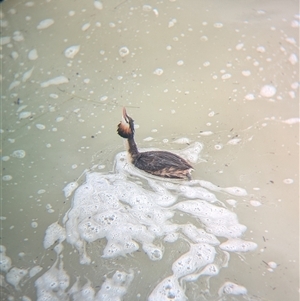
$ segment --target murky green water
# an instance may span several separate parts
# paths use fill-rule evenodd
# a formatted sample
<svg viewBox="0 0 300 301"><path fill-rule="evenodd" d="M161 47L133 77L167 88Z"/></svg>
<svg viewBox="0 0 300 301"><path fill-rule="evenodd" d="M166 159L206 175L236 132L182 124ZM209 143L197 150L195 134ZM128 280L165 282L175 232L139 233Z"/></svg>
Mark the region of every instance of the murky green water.
<svg viewBox="0 0 300 301"><path fill-rule="evenodd" d="M2 300L189 300L299 300L299 6L297 1L178 1L23 1L1 2L1 140L2 172L0 273ZM115 133L124 106L136 123L136 143L141 148L152 148L173 151L188 159L195 168L192 182L168 182L141 174L127 163L122 139Z"/></svg>

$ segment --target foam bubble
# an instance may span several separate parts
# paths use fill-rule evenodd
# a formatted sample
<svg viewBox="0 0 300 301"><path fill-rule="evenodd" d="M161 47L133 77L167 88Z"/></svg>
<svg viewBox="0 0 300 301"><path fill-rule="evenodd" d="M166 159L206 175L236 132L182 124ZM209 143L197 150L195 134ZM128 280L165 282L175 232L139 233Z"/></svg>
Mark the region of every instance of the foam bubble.
<svg viewBox="0 0 300 301"><path fill-rule="evenodd" d="M7 272L6 277L6 281L13 286L16 290L20 290L19 284L22 279L28 272L28 271L24 269L20 269L16 267L13 267Z"/></svg>
<svg viewBox="0 0 300 301"><path fill-rule="evenodd" d="M260 91L260 94L264 97L268 98L273 97L276 93L276 88L274 86L270 85L266 85L262 87Z"/></svg>
<svg viewBox="0 0 300 301"><path fill-rule="evenodd" d="M12 264L10 257L6 256L6 248L2 245L0 245L0 271L4 272L8 272L8 271L11 267L11 262Z"/></svg>
<svg viewBox="0 0 300 301"><path fill-rule="evenodd" d="M231 252L246 252L255 250L257 248L257 244L253 242L249 241L245 241L241 239L228 239L228 240L220 245L220 248L223 250Z"/></svg>
<svg viewBox="0 0 300 301"><path fill-rule="evenodd" d="M23 150L16 150L10 155L13 157L20 158L24 158L26 156L26 152Z"/></svg>
<svg viewBox="0 0 300 301"><path fill-rule="evenodd" d="M59 76L54 78L53 78L47 81L42 82L40 85L40 86L44 88L49 86L52 85L57 85L67 83L69 82L68 78L67 78L64 76Z"/></svg>
<svg viewBox="0 0 300 301"><path fill-rule="evenodd" d="M240 44L237 44L235 48L237 49L235 50L241 50L244 46L244 44L242 43L238 43Z"/></svg>
<svg viewBox="0 0 300 301"><path fill-rule="evenodd" d="M46 249L52 246L55 242L59 242L60 243L66 239L66 233L65 229L56 222L56 223L51 224L47 229L45 235L43 244L45 249Z"/></svg>
<svg viewBox="0 0 300 301"><path fill-rule="evenodd" d="M41 124L36 124L36 128L40 130L43 130L47 127L45 125Z"/></svg>
<svg viewBox="0 0 300 301"><path fill-rule="evenodd" d="M185 301L189 299L185 296L185 291L180 285L177 278L173 275L166 278L157 285L151 293L148 299L148 301L156 301L158 300L163 301L176 300Z"/></svg>
<svg viewBox="0 0 300 301"><path fill-rule="evenodd" d="M225 282L223 286L221 286L218 292L219 296L226 295L246 295L247 293L247 289L244 287L236 284L232 282Z"/></svg>
<svg viewBox="0 0 300 301"><path fill-rule="evenodd" d="M102 2L101 2L98 0L94 0L94 7L99 10L102 10L103 9L103 5Z"/></svg>
<svg viewBox="0 0 300 301"><path fill-rule="evenodd" d="M128 48L124 46L120 48L119 50L119 54L122 58L123 57L127 56L130 52Z"/></svg>
<svg viewBox="0 0 300 301"><path fill-rule="evenodd" d="M28 54L28 59L31 60L36 60L38 58L38 54L36 49L33 49L29 51Z"/></svg>
<svg viewBox="0 0 300 301"><path fill-rule="evenodd" d="M52 267L40 277L35 281L35 285L37 293L37 300L68 300L66 289L69 285L69 277L66 272L63 268L63 263L56 261Z"/></svg>
<svg viewBox="0 0 300 301"><path fill-rule="evenodd" d="M29 271L29 277L31 278L38 274L41 270L42 271L43 268L40 266L36 266L32 267Z"/></svg>
<svg viewBox="0 0 300 301"><path fill-rule="evenodd" d="M2 178L3 181L8 181L12 180L12 176L10 175L3 175Z"/></svg>
<svg viewBox="0 0 300 301"><path fill-rule="evenodd" d="M80 49L80 45L74 45L72 46L71 46L66 49L65 49L64 53L65 57L70 58L68 59L73 59L77 53L78 53Z"/></svg>
<svg viewBox="0 0 300 301"><path fill-rule="evenodd" d="M23 111L25 112L21 112L19 115L19 119L24 119L28 118L32 116L32 113L29 111Z"/></svg>
<svg viewBox="0 0 300 301"><path fill-rule="evenodd" d="M9 44L11 40L11 37L7 36L5 37L0 37L0 44L1 46L7 44Z"/></svg>
<svg viewBox="0 0 300 301"><path fill-rule="evenodd" d="M81 28L82 31L84 31L88 30L91 25L90 23L85 23Z"/></svg>
<svg viewBox="0 0 300 301"><path fill-rule="evenodd" d="M31 76L33 72L34 68L33 66L32 68L25 72L22 77L22 82L26 82Z"/></svg>
<svg viewBox="0 0 300 301"><path fill-rule="evenodd" d="M123 296L127 293L128 288L134 278L134 274L133 270L130 270L129 273L118 271L115 272L112 278L107 278L102 285L100 290L97 295L97 300L123 300Z"/></svg>
<svg viewBox="0 0 300 301"><path fill-rule="evenodd" d="M245 97L246 100L254 100L255 98L254 94L249 93L249 95L248 93Z"/></svg>
<svg viewBox="0 0 300 301"><path fill-rule="evenodd" d="M156 70L152 73L159 76L163 74L163 69L159 68L155 69Z"/></svg>
<svg viewBox="0 0 300 301"><path fill-rule="evenodd" d="M289 59L288 59L291 64L294 65L298 63L298 56L294 53L292 53L289 57Z"/></svg>
<svg viewBox="0 0 300 301"><path fill-rule="evenodd" d="M71 183L67 184L63 190L64 194L66 198L70 196L74 190L78 187L78 183L76 182L69 182ZM57 122L59 122L58 120Z"/></svg>
<svg viewBox="0 0 300 301"><path fill-rule="evenodd" d="M42 20L37 26L37 29L42 30L40 29L45 29L49 27L54 24L54 20L52 19L44 19L46 20Z"/></svg>
<svg viewBox="0 0 300 301"><path fill-rule="evenodd" d="M9 87L8 90L11 90L18 86L21 82L17 80L16 80L12 82Z"/></svg>
<svg viewBox="0 0 300 301"><path fill-rule="evenodd" d="M290 178L286 178L288 179L284 179L283 182L283 183L288 184L293 184L294 182L294 180Z"/></svg>

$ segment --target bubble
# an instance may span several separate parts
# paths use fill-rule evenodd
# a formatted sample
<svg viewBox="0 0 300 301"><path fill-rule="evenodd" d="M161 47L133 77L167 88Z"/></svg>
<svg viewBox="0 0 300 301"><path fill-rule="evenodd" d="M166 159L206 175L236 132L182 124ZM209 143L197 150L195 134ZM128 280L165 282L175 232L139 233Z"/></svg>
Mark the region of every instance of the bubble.
<svg viewBox="0 0 300 301"><path fill-rule="evenodd" d="M249 70L243 70L242 73L243 76L247 77L251 75L251 71Z"/></svg>
<svg viewBox="0 0 300 301"><path fill-rule="evenodd" d="M288 179L284 179L283 182L283 183L288 184L293 184L294 182L294 180L290 178L286 178Z"/></svg>
<svg viewBox="0 0 300 301"><path fill-rule="evenodd" d="M241 50L244 46L244 44L242 43L238 43L240 44L237 44L235 48L237 49L235 50Z"/></svg>
<svg viewBox="0 0 300 301"><path fill-rule="evenodd" d="M64 52L65 57L70 58L68 59L73 59L75 56L80 50L80 45L73 45L75 46L71 46L67 48Z"/></svg>
<svg viewBox="0 0 300 301"><path fill-rule="evenodd" d="M31 76L33 72L34 68L33 66L32 68L24 73L22 77L22 82L26 82Z"/></svg>
<svg viewBox="0 0 300 301"><path fill-rule="evenodd" d="M218 23L214 23L214 27L217 28L222 28L223 27L223 23L217 22Z"/></svg>
<svg viewBox="0 0 300 301"><path fill-rule="evenodd" d="M128 48L124 46L125 47L121 47L119 50L119 55L122 57L124 57L128 55L129 53L129 49Z"/></svg>
<svg viewBox="0 0 300 301"><path fill-rule="evenodd" d="M190 144L190 142L191 142L189 138L183 137L184 138L179 138L174 141L174 143L181 144Z"/></svg>
<svg viewBox="0 0 300 301"><path fill-rule="evenodd" d="M102 2L98 1L99 0L94 0L94 7L99 10L102 10L103 9L103 5Z"/></svg>
<svg viewBox="0 0 300 301"><path fill-rule="evenodd" d="M276 88L274 86L270 85L266 85L261 88L260 93L263 97L269 98L275 95L276 93Z"/></svg>
<svg viewBox="0 0 300 301"><path fill-rule="evenodd" d="M253 242L249 241L245 241L241 239L228 239L228 240L220 245L220 248L223 250L231 252L246 252L255 250L257 248L257 244Z"/></svg>
<svg viewBox="0 0 300 301"><path fill-rule="evenodd" d="M159 68L158 68L152 73L159 76L163 74L163 69Z"/></svg>
<svg viewBox="0 0 300 301"><path fill-rule="evenodd" d="M246 100L254 100L255 98L254 94L249 93L249 95L248 93L245 97Z"/></svg>
<svg viewBox="0 0 300 301"><path fill-rule="evenodd" d="M19 119L26 119L32 116L32 113L28 111L23 111L25 112L21 112L19 115Z"/></svg>
<svg viewBox="0 0 300 301"><path fill-rule="evenodd" d="M59 96L57 94L52 93L48 95L50 96L48 97L54 98L52 99L57 99Z"/></svg>
<svg viewBox="0 0 300 301"><path fill-rule="evenodd" d="M10 155L13 157L20 158L24 158L26 156L26 152L23 150L16 150Z"/></svg>
<svg viewBox="0 0 300 301"><path fill-rule="evenodd" d="M66 238L66 230L56 222L56 223L51 224L46 230L43 244L44 248L47 249L52 246L55 242L63 242Z"/></svg>
<svg viewBox="0 0 300 301"><path fill-rule="evenodd" d="M84 31L88 30L91 25L90 23L85 23L81 28L82 31Z"/></svg>
<svg viewBox="0 0 300 301"><path fill-rule="evenodd" d="M49 27L54 24L54 20L52 19L44 19L46 20L42 20L37 26L37 29L42 30L40 29L45 29Z"/></svg>
<svg viewBox="0 0 300 301"><path fill-rule="evenodd" d="M277 268L277 263L272 261L270 261L269 263L268 261L268 266L273 269Z"/></svg>
<svg viewBox="0 0 300 301"><path fill-rule="evenodd" d="M262 46L258 46L256 49L258 52L263 53L267 50L264 49L266 48Z"/></svg>
<svg viewBox="0 0 300 301"><path fill-rule="evenodd" d="M2 178L3 181L8 181L12 180L12 176L10 175L3 175Z"/></svg>
<svg viewBox="0 0 300 301"><path fill-rule="evenodd" d="M183 60L179 60L178 62L177 60L177 65L180 66L181 66L185 63L184 62Z"/></svg>
<svg viewBox="0 0 300 301"><path fill-rule="evenodd" d="M247 294L247 290L245 287L241 286L238 285L232 282L225 282L223 286L220 288L218 292L219 296L226 295L245 295Z"/></svg>
<svg viewBox="0 0 300 301"><path fill-rule="evenodd" d="M31 225L32 228L37 228L38 227L38 223L36 222L32 222Z"/></svg>
<svg viewBox="0 0 300 301"><path fill-rule="evenodd" d="M40 266L36 266L32 267L29 271L29 277L31 278L38 274L41 270L42 271L43 268Z"/></svg>
<svg viewBox="0 0 300 301"><path fill-rule="evenodd" d="M188 299L185 294L183 289L180 285L177 278L173 275L166 278L159 283L154 289L151 293L148 299L148 301L155 301L159 300L163 301L172 300L176 300L187 301Z"/></svg>
<svg viewBox="0 0 300 301"><path fill-rule="evenodd" d="M54 78L53 78L47 81L42 82L40 85L40 86L44 88L49 86L52 85L57 85L67 83L69 82L68 78L67 78L64 76L59 76Z"/></svg>
<svg viewBox="0 0 300 301"><path fill-rule="evenodd" d="M64 193L66 198L70 196L74 190L78 187L78 183L76 182L72 182L68 184L68 186L67 184L63 190Z"/></svg>
<svg viewBox="0 0 300 301"><path fill-rule="evenodd" d="M231 78L232 75L228 73L224 74L220 77L224 80Z"/></svg>
<svg viewBox="0 0 300 301"><path fill-rule="evenodd" d="M217 144L213 147L217 150L221 150L223 147L223 145L219 144Z"/></svg>
<svg viewBox="0 0 300 301"><path fill-rule="evenodd" d="M6 277L6 281L13 286L14 286L14 288L18 290L20 289L19 286L20 281L27 275L28 271L24 269L20 269L16 267L13 267L7 272Z"/></svg>
<svg viewBox="0 0 300 301"><path fill-rule="evenodd" d="M250 204L254 207L258 207L262 205L259 201L254 200L250 200Z"/></svg>
<svg viewBox="0 0 300 301"><path fill-rule="evenodd" d="M43 130L47 127L45 125L41 124L36 124L37 129L42 130Z"/></svg>
<svg viewBox="0 0 300 301"><path fill-rule="evenodd" d="M294 65L298 63L298 58L296 54L292 53L289 57L289 59L288 59L291 64Z"/></svg>

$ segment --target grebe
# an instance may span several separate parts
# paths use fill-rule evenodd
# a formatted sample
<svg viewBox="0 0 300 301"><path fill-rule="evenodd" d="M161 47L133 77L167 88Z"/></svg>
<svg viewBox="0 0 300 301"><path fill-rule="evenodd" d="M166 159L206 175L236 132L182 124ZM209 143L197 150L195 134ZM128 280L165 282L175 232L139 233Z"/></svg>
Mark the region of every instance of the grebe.
<svg viewBox="0 0 300 301"><path fill-rule="evenodd" d="M129 116L128 116L125 108L123 108L122 121L118 125L117 131L119 135L127 140L128 145L128 150L131 162L134 166L144 171L153 175L168 178L187 179L185 178L191 179L191 172L194 168L185 160L177 155L166 151L155 151L139 152L136 144L134 140L134 120Z"/></svg>

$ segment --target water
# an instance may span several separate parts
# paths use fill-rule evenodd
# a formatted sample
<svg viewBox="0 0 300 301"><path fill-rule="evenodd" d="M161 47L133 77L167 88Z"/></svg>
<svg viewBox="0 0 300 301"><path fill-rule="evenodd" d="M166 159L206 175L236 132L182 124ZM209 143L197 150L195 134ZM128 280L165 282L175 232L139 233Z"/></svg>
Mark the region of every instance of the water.
<svg viewBox="0 0 300 301"><path fill-rule="evenodd" d="M1 270L1 293L4 300L281 300L298 300L299 296L299 71L299 10L297 2L254 1L250 3L226 1L163 1L142 3L135 1L96 1L76 2L68 1L4 1L1 5L2 114L1 137L2 141ZM124 105L135 121L137 145L142 149L152 148L172 151L188 159L195 168L190 182L168 181L149 176L128 165L122 139L115 132Z"/></svg>

